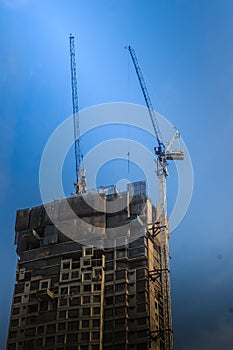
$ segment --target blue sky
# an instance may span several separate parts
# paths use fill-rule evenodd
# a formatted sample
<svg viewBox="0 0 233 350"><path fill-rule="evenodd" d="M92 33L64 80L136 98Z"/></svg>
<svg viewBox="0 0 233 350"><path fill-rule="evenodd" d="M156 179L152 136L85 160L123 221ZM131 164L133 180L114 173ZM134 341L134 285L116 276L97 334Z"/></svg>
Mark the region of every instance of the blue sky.
<svg viewBox="0 0 233 350"><path fill-rule="evenodd" d="M0 177L1 267L0 276L1 286L0 343L3 350L6 337L11 298L15 276L16 257L14 244L14 229L15 213L17 209L34 206L41 203L38 172L42 152L49 136L60 123L72 113L71 104L68 37L71 31L76 37L80 109L97 104L120 101L145 104L130 60L124 46L129 44L134 47L143 70L155 109L178 127L189 149L194 167L195 183L192 201L188 212L182 223L172 235L170 242L171 256L173 321L175 350L206 350L231 349L233 340L233 281L232 272L233 262L232 197L232 142L233 52L232 45L233 23L233 3L229 0L153 0L138 1L128 0L73 1L49 0L0 0L0 21L1 25L0 44L0 81L1 107L0 124L1 130ZM65 187L72 192L74 166L71 155L65 173Z"/></svg>

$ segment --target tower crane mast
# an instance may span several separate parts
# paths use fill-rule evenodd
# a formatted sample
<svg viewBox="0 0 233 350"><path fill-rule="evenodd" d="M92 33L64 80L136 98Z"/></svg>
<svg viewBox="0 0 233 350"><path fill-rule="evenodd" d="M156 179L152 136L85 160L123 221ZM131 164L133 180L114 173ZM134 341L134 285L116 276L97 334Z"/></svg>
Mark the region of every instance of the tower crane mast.
<svg viewBox="0 0 233 350"><path fill-rule="evenodd" d="M71 76L72 98L73 117L74 129L75 156L76 181L74 185L76 194L81 194L86 192L86 171L82 164L82 160L83 156L81 152L80 141L80 137L79 114L78 96L77 83L76 65L75 50L75 38L71 33L69 38L70 42L70 62Z"/></svg>
<svg viewBox="0 0 233 350"><path fill-rule="evenodd" d="M160 213L159 217L160 233L159 240L160 238L161 266L161 271L160 269L162 286L163 306L163 322L162 329L160 329L155 339L158 339L158 334L161 334L164 342L164 350L172 350L173 348L172 321L171 312L170 285L169 250L168 242L169 236L169 231L167 215L166 177L169 175L168 168L168 160L184 160L184 151L179 149L177 150L170 150L176 138L179 138L179 133L177 129L166 148L162 140L162 136L160 131L159 126L145 82L143 75L134 50L130 45L128 47L132 60L140 85L145 101L157 140L158 146L154 148L157 159L157 175L159 182L159 207Z"/></svg>

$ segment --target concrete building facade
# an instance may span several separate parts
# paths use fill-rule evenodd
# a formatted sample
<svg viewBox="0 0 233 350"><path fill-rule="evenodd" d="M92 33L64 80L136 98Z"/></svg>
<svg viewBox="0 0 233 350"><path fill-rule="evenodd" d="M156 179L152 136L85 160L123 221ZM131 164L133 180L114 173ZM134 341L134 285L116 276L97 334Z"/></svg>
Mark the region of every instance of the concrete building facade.
<svg viewBox="0 0 233 350"><path fill-rule="evenodd" d="M16 281L13 297L7 346L7 350L30 350L34 349L61 350L108 350L145 349L164 350L164 331L166 327L164 319L161 271L161 256L159 238L159 228L154 219L156 213L145 193L145 183L141 182L134 184L134 195L130 199L130 190L120 194L114 191L110 194L102 193L101 197L104 207L102 211L91 208L81 196L70 197L68 201L74 212L85 222L101 229L98 239L100 244L90 244L89 235L82 236L83 232L76 230L77 235L75 241L63 233L60 226L54 224L48 214L49 210L55 210L58 221L63 224L69 221L64 210L64 200L52 202L46 205L17 211L16 224L16 237L15 242L19 258L17 266ZM109 212L106 208L117 199L124 204L119 211ZM108 238L108 245L104 244L108 228L118 227L117 235ZM85 194L90 200L97 201L100 194ZM71 221L68 227L77 227L77 223Z"/></svg>

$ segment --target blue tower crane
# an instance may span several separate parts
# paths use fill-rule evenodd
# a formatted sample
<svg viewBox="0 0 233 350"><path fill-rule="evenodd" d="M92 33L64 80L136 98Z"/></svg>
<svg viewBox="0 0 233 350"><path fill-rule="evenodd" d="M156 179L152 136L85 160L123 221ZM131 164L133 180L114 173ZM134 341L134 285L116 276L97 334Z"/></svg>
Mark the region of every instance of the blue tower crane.
<svg viewBox="0 0 233 350"><path fill-rule="evenodd" d="M139 82L145 101L152 124L158 145L154 148L157 159L157 174L159 182L159 205L157 208L157 222L159 219L160 235L159 235L161 254L161 268L160 272L161 274L163 305L163 323L160 330L154 339L158 340L160 334L164 342L165 350L173 350L172 322L171 311L170 288L169 250L168 241L170 233L169 232L169 226L167 216L167 207L166 184L166 178L169 174L168 169L168 160L184 160L184 151L180 149L176 150L170 150L176 138L179 138L179 133L177 129L166 147L163 141L161 133L154 109L147 89L145 81L134 50L130 45L128 47Z"/></svg>
<svg viewBox="0 0 233 350"><path fill-rule="evenodd" d="M77 83L76 69L75 48L75 38L71 33L69 39L70 41L70 60L71 76L72 98L73 115L74 131L75 156L76 180L74 184L76 194L81 194L87 192L86 185L86 170L83 166L83 156L81 152L80 141L80 137L79 114L78 98Z"/></svg>

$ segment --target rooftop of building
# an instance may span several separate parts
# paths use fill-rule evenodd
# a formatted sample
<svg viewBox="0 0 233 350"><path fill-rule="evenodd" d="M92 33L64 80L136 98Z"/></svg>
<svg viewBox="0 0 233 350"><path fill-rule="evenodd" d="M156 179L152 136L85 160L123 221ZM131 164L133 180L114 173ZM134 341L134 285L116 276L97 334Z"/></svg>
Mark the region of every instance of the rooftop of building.
<svg viewBox="0 0 233 350"><path fill-rule="evenodd" d="M36 207L23 209L17 211L15 228L16 232L15 241L17 248L17 252L19 256L26 250L35 249L44 246L65 242L71 240L77 241L87 245L106 246L107 244L111 245L111 240L121 237L126 237L130 228L135 226L132 232L135 232L142 228L142 222L148 222L148 214L152 223L152 206L146 194L146 181L140 181L134 183L128 184L127 190L123 192L119 192L115 186L101 187L96 190L80 195L78 195L44 204ZM140 224L138 219L140 218Z"/></svg>

